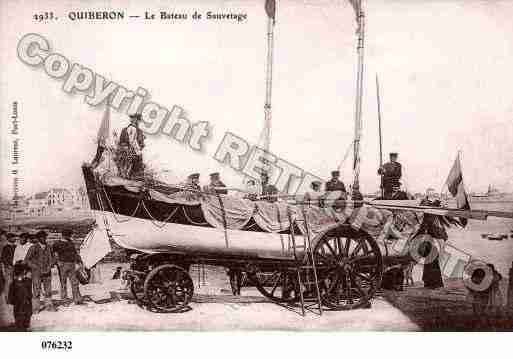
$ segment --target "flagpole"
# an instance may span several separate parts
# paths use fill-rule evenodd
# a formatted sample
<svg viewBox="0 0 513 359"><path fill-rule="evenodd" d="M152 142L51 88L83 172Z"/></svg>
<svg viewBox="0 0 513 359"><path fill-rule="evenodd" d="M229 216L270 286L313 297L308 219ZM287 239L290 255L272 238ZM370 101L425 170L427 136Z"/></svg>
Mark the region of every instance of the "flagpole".
<svg viewBox="0 0 513 359"><path fill-rule="evenodd" d="M264 148L267 153L270 149L271 134L270 132L271 130L272 104L272 89L273 67L274 34L274 27L275 19L268 16L267 33L267 52L266 75L266 89L265 98L264 113L265 117L264 122Z"/></svg>
<svg viewBox="0 0 513 359"><path fill-rule="evenodd" d="M360 160L360 145L362 126L362 121L361 117L362 113L363 79L364 69L364 43L365 21L362 5L363 0L353 0L358 5L354 8L357 10L358 39L357 48L358 58L356 94L355 115L355 127L354 158L353 169L354 173L353 188L353 195L357 196L361 195L359 191Z"/></svg>
<svg viewBox="0 0 513 359"><path fill-rule="evenodd" d="M381 116L380 94L379 82L377 72L376 74L376 84L377 100L378 120L379 142L379 167L381 168L383 165L382 144L382 137ZM380 179L380 183L381 195L382 199L384 197L383 180L383 175L381 172Z"/></svg>

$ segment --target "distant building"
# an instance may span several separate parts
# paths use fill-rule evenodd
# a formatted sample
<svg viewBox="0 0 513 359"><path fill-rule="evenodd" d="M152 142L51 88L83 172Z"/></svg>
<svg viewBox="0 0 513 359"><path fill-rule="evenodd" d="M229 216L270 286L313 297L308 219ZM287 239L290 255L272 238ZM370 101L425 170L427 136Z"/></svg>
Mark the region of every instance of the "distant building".
<svg viewBox="0 0 513 359"><path fill-rule="evenodd" d="M85 190L82 187L77 189L53 188L47 191L39 192L23 201L18 200L16 206L12 206L10 210L11 214L11 219L19 218L25 216L33 217L34 216L42 216L55 215L64 212L70 213L74 211L89 210L88 202Z"/></svg>

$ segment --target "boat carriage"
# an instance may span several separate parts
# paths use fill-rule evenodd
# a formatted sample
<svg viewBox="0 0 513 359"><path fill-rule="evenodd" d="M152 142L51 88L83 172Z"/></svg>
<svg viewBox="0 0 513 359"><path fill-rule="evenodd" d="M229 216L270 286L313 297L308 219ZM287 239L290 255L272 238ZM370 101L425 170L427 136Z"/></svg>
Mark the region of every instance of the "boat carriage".
<svg viewBox="0 0 513 359"><path fill-rule="evenodd" d="M349 201L344 206L320 207L305 203L293 204L283 201L253 201L232 196L191 190L183 187L130 180L113 176L102 176L87 165L82 168L90 205L97 224L96 231L103 233L120 246L141 253L133 258L128 276L132 291L141 305L152 310L171 312L183 310L192 298L194 286L188 271L191 264L207 264L221 266L244 273L262 294L275 302L292 303L313 300L325 308L338 310L359 308L366 305L379 287L386 266L406 264L412 260L408 254L390 255L385 245L384 228L400 219L403 224L403 236L413 237L420 226L419 216L408 217L413 212L382 210L366 204L355 204ZM404 221L415 217L415 221L404 227Z"/></svg>

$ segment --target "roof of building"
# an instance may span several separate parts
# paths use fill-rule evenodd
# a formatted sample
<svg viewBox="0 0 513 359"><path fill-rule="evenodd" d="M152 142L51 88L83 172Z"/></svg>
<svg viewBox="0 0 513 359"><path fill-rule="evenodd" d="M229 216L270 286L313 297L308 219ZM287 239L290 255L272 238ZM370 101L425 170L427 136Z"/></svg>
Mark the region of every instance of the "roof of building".
<svg viewBox="0 0 513 359"><path fill-rule="evenodd" d="M47 191L43 192L36 193L33 197L35 199L45 199L47 196L49 192Z"/></svg>

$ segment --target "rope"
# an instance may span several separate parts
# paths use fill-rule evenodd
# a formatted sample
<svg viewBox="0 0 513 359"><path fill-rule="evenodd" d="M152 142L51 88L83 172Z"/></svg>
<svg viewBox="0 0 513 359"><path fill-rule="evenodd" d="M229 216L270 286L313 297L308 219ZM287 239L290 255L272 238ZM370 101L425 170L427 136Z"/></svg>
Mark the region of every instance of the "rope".
<svg viewBox="0 0 513 359"><path fill-rule="evenodd" d="M141 200L143 207L148 215L152 220L152 222L150 222L158 228L162 228L166 226L168 222L169 219L175 214L179 207L177 207L171 212L169 216L162 221L160 221L153 217L150 212L147 208L143 200L142 202ZM156 223L153 222L164 222L163 225L159 225Z"/></svg>
<svg viewBox="0 0 513 359"><path fill-rule="evenodd" d="M105 230L107 235L109 239L113 240L112 233L111 235L110 225L106 216L103 204L103 202L97 190L96 193L97 198L102 214Z"/></svg>
<svg viewBox="0 0 513 359"><path fill-rule="evenodd" d="M118 223L125 223L129 221L131 219L130 218L123 220L118 219L116 216L117 214L119 217L119 213L116 212L111 202L109 197L106 192L103 186L102 185L102 189L109 204L111 210L114 215L114 217ZM134 217L134 216L137 212L142 201L140 199L134 211L129 217Z"/></svg>
<svg viewBox="0 0 513 359"><path fill-rule="evenodd" d="M338 170L342 170L341 169L344 163L349 155L350 151L354 144L354 141L352 141L347 148L343 158L339 164L338 169Z"/></svg>
<svg viewBox="0 0 513 359"><path fill-rule="evenodd" d="M207 225L209 224L206 222L196 222L190 219L190 218L187 214L185 208L185 206L180 207L183 209L183 213L187 220L193 224L198 225L202 225L200 226Z"/></svg>
<svg viewBox="0 0 513 359"><path fill-rule="evenodd" d="M226 248L229 248L229 244L227 232L227 228L226 213L225 208L220 195L217 191L216 194L216 196L219 202L221 208L223 221L224 233Z"/></svg>

